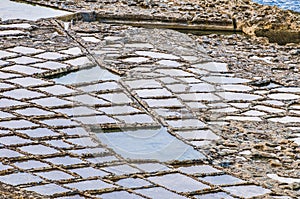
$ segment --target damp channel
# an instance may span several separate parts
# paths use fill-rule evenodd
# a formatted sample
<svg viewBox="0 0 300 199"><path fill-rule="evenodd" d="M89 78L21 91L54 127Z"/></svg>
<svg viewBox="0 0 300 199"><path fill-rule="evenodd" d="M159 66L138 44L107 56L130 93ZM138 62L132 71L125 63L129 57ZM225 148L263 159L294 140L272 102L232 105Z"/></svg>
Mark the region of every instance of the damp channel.
<svg viewBox="0 0 300 199"><path fill-rule="evenodd" d="M71 14L71 12L69 12L61 10L51 8L37 5L33 4L26 3L22 1L1 0L0 3L0 17L3 21L13 19L20 19L31 20L35 21L42 18L49 18L61 16Z"/></svg>

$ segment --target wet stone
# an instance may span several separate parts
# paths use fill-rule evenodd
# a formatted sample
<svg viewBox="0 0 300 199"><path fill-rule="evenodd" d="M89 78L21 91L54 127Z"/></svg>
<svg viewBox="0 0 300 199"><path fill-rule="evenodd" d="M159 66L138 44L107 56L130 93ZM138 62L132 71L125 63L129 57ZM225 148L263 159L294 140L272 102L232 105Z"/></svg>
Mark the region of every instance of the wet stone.
<svg viewBox="0 0 300 199"><path fill-rule="evenodd" d="M10 145L15 145L24 144L31 143L31 140L26 139L16 136L4 136L6 137L2 137L1 136L0 141L1 144L9 146Z"/></svg>
<svg viewBox="0 0 300 199"><path fill-rule="evenodd" d="M226 116L226 117L222 119L226 120L230 120L243 121L262 121L262 119L258 117L252 116L254 117L250 116Z"/></svg>
<svg viewBox="0 0 300 199"><path fill-rule="evenodd" d="M190 144L193 145L193 146L198 148L211 144L211 141L206 140L204 141L190 141Z"/></svg>
<svg viewBox="0 0 300 199"><path fill-rule="evenodd" d="M7 50L18 53L23 54L34 54L43 52L43 50L39 49L32 48L23 46L18 46L13 48L7 49Z"/></svg>
<svg viewBox="0 0 300 199"><path fill-rule="evenodd" d="M291 93L300 93L300 88L298 87L280 87L282 88L278 88L271 90L274 91L280 92Z"/></svg>
<svg viewBox="0 0 300 199"><path fill-rule="evenodd" d="M160 73L165 75L174 77L174 76L178 77L182 76L180 77L187 77L192 76L194 75L190 73L180 69L157 69L156 72Z"/></svg>
<svg viewBox="0 0 300 199"><path fill-rule="evenodd" d="M200 83L196 84L189 84L189 89L186 91L193 92L211 92L216 91L216 90L215 86L214 86L210 84L204 83Z"/></svg>
<svg viewBox="0 0 300 199"><path fill-rule="evenodd" d="M75 173L79 175L83 178L96 177L96 176L99 177L103 177L109 174L101 170L90 167L85 167L83 168L79 168L70 170L70 171Z"/></svg>
<svg viewBox="0 0 300 199"><path fill-rule="evenodd" d="M135 89L144 88L142 89L149 88L160 88L163 86L157 81L152 79L148 79L146 80L138 80L130 81L126 81L126 84L128 84L130 88Z"/></svg>
<svg viewBox="0 0 300 199"><path fill-rule="evenodd" d="M248 108L250 105L250 103L228 103L231 105L237 108Z"/></svg>
<svg viewBox="0 0 300 199"><path fill-rule="evenodd" d="M39 69L23 65L15 65L11 66L3 68L3 72L4 70L8 71L12 71L18 73L29 75L30 75L46 72L46 70Z"/></svg>
<svg viewBox="0 0 300 199"><path fill-rule="evenodd" d="M182 56L183 59L190 62L194 62L198 60L198 57L194 56Z"/></svg>
<svg viewBox="0 0 300 199"><path fill-rule="evenodd" d="M103 156L103 157L87 158L85 159L89 162L95 164L101 164L99 165L106 163L110 163L119 161L119 159L114 156Z"/></svg>
<svg viewBox="0 0 300 199"><path fill-rule="evenodd" d="M93 67L88 69L85 69L70 73L64 76L53 79L56 83L67 85L72 84L88 82L96 81L103 80L101 81L108 80L118 80L119 78L120 77L98 66Z"/></svg>
<svg viewBox="0 0 300 199"><path fill-rule="evenodd" d="M222 173L222 171L214 168L214 167L207 165L198 165L196 166L184 167L180 167L178 170L186 174L199 175L205 174L209 174Z"/></svg>
<svg viewBox="0 0 300 199"><path fill-rule="evenodd" d="M173 192L172 192L160 187L152 187L154 188L140 189L136 189L135 192L154 199L168 198L177 199L185 199L186 197L179 195Z"/></svg>
<svg viewBox="0 0 300 199"><path fill-rule="evenodd" d="M188 127L197 128L202 128L206 127L206 124L205 124L197 119L182 119L180 120L168 120L166 121L171 127L176 128L190 128Z"/></svg>
<svg viewBox="0 0 300 199"><path fill-rule="evenodd" d="M94 116L86 116L78 117L74 117L74 120L78 121L84 124L91 125L108 124L110 124L119 123L119 122L110 117L109 117L105 115L96 115Z"/></svg>
<svg viewBox="0 0 300 199"><path fill-rule="evenodd" d="M21 150L28 153L35 155L48 155L52 154L59 153L59 151L55 149L39 144L37 145L32 145L20 147L20 151Z"/></svg>
<svg viewBox="0 0 300 199"><path fill-rule="evenodd" d="M150 107L183 107L183 104L176 98L168 98L166 99L145 99L145 100Z"/></svg>
<svg viewBox="0 0 300 199"><path fill-rule="evenodd" d="M198 199L211 199L215 198L230 199L234 199L233 197L224 192L215 192L217 193L212 193L200 195L194 195L194 197L196 197Z"/></svg>
<svg viewBox="0 0 300 199"><path fill-rule="evenodd" d="M222 85L221 84L220 89L223 89L227 91L238 91L242 92L254 90L251 87L243 85L237 84L225 84L227 85Z"/></svg>
<svg viewBox="0 0 300 199"><path fill-rule="evenodd" d="M168 60L161 60L156 63L163 66L174 67L178 67L182 65L182 64L176 61Z"/></svg>
<svg viewBox="0 0 300 199"><path fill-rule="evenodd" d="M244 183L245 181L242 180L237 178L230 175L221 175L219 176L207 176L202 178L198 178L201 180L209 183L215 185L228 185Z"/></svg>
<svg viewBox="0 0 300 199"><path fill-rule="evenodd" d="M55 184L44 184L46 185L41 185L25 188L24 189L28 191L32 191L42 195L51 196L54 194L65 193L65 192L69 192L70 190L67 189Z"/></svg>
<svg viewBox="0 0 300 199"><path fill-rule="evenodd" d="M68 64L69 64L73 66L86 66L93 65L93 63L86 57L80 57L78 58L72 59L64 62Z"/></svg>
<svg viewBox="0 0 300 199"><path fill-rule="evenodd" d="M247 111L241 114L248 116L261 116L266 115L266 113L259 111L254 110L251 110Z"/></svg>
<svg viewBox="0 0 300 199"><path fill-rule="evenodd" d="M39 54L35 56L35 57L43 59L47 59L52 60L60 59L65 57L67 56L59 53L53 52L44 52L46 53Z"/></svg>
<svg viewBox="0 0 300 199"><path fill-rule="evenodd" d="M253 108L264 111L271 113L278 113L285 112L285 110L277 108L275 108L267 106L261 105L256 105L258 106L254 106Z"/></svg>
<svg viewBox="0 0 300 199"><path fill-rule="evenodd" d="M32 64L34 63L43 61L43 60L35 58L27 57L29 56L24 56L20 57L7 60L9 61L15 62L17 64L24 64L24 65L28 64Z"/></svg>
<svg viewBox="0 0 300 199"><path fill-rule="evenodd" d="M112 115L126 114L137 113L141 112L140 110L131 106L123 105L125 106L116 106L106 107L102 107L97 110L99 110L107 114Z"/></svg>
<svg viewBox="0 0 300 199"><path fill-rule="evenodd" d="M98 147L96 148L87 148L75 150L70 150L69 152L73 154L75 154L79 156L85 156L90 155L88 156L93 155L93 156L102 155L104 153L108 153L109 151L107 149Z"/></svg>
<svg viewBox="0 0 300 199"><path fill-rule="evenodd" d="M135 52L137 55L149 57L157 59L180 59L179 57L171 54L162 53L150 51L137 51Z"/></svg>
<svg viewBox="0 0 300 199"><path fill-rule="evenodd" d="M10 57L18 55L15 53L8 52L6 51L0 50L0 59Z"/></svg>
<svg viewBox="0 0 300 199"><path fill-rule="evenodd" d="M14 88L14 86L10 84L4 83L0 83L0 89L9 89Z"/></svg>
<svg viewBox="0 0 300 199"><path fill-rule="evenodd" d="M27 128L34 127L38 126L38 125L33 123L26 120L12 120L8 121L4 121L0 122L0 127L8 128L13 129Z"/></svg>
<svg viewBox="0 0 300 199"><path fill-rule="evenodd" d="M197 68L206 70L212 72L228 72L227 64L225 63L211 62L207 62L209 63L201 63L193 65L192 66Z"/></svg>
<svg viewBox="0 0 300 199"><path fill-rule="evenodd" d="M46 97L48 98L43 98L30 101L34 103L35 103L44 107L55 107L69 105L73 104L69 101L60 99L56 97Z"/></svg>
<svg viewBox="0 0 300 199"><path fill-rule="evenodd" d="M8 165L4 165L1 161L0 163L0 171L9 170L7 169L11 169L14 168Z"/></svg>
<svg viewBox="0 0 300 199"><path fill-rule="evenodd" d="M74 195L72 196L58 197L56 198L59 199L83 199L85 198L79 195Z"/></svg>
<svg viewBox="0 0 300 199"><path fill-rule="evenodd" d="M239 109L234 108L232 107L228 107L226 108L214 109L210 109L210 111L217 113L230 113L238 111Z"/></svg>
<svg viewBox="0 0 300 199"><path fill-rule="evenodd" d="M186 102L187 105L192 109L203 109L208 108L206 105L200 102Z"/></svg>
<svg viewBox="0 0 300 199"><path fill-rule="evenodd" d="M239 78L234 77L218 76L209 76L201 78L202 80L213 83L222 84L237 84L244 83L252 81L251 80Z"/></svg>
<svg viewBox="0 0 300 199"><path fill-rule="evenodd" d="M9 62L4 61L0 60L0 66L5 66L9 64Z"/></svg>
<svg viewBox="0 0 300 199"><path fill-rule="evenodd" d="M0 149L0 157L2 158L4 157L11 158L23 156L23 155L18 152L8 149Z"/></svg>
<svg viewBox="0 0 300 199"><path fill-rule="evenodd" d="M299 183L300 181L300 179L298 178L291 178L278 176L277 174L267 174L268 177L273 179L274 180L278 181L282 183L289 183L287 184L295 183Z"/></svg>
<svg viewBox="0 0 300 199"><path fill-rule="evenodd" d="M256 100L262 98L261 96L252 94L242 93L226 92L221 92L216 94L218 94L218 95L226 100L236 100L249 101Z"/></svg>
<svg viewBox="0 0 300 199"><path fill-rule="evenodd" d="M0 25L0 28L9 29L15 29L13 28L22 29L30 29L32 26L28 23L12 23L14 24Z"/></svg>
<svg viewBox="0 0 300 199"><path fill-rule="evenodd" d="M163 97L163 96L165 97L172 96L172 95L167 89L163 88L161 89L149 89L135 90L135 91L138 95L138 96L142 98L159 97Z"/></svg>
<svg viewBox="0 0 300 199"><path fill-rule="evenodd" d="M68 65L57 62L51 61L46 61L48 62L39 63L31 65L37 68L40 68L48 70L55 70L65 68L69 67L68 66Z"/></svg>
<svg viewBox="0 0 300 199"><path fill-rule="evenodd" d="M99 145L98 143L94 141L89 137L80 137L82 138L78 138L68 139L67 141L75 145L87 147L95 147Z"/></svg>
<svg viewBox="0 0 300 199"><path fill-rule="evenodd" d="M103 167L105 168L101 168L107 172L111 173L115 175L127 175L131 174L140 173L140 171L139 170L128 165L117 165L119 166Z"/></svg>
<svg viewBox="0 0 300 199"><path fill-rule="evenodd" d="M171 85L166 85L166 87L172 91L174 93L180 93L190 91L190 86L182 84L169 84Z"/></svg>
<svg viewBox="0 0 300 199"><path fill-rule="evenodd" d="M98 95L102 98L109 101L114 104L127 104L132 102L132 101L126 94L122 93L112 93L110 94L106 94Z"/></svg>
<svg viewBox="0 0 300 199"><path fill-rule="evenodd" d="M74 126L78 125L78 123L71 120L69 119L62 118L58 119L54 119L42 120L40 122L48 125L53 127L62 126Z"/></svg>
<svg viewBox="0 0 300 199"><path fill-rule="evenodd" d="M117 90L121 88L116 82L106 82L102 83L94 84L91 85L79 87L79 89L84 91L86 92L90 92L107 91L107 90L112 91Z"/></svg>
<svg viewBox="0 0 300 199"><path fill-rule="evenodd" d="M78 47L72 47L74 48L70 48L65 50L60 51L63 53L76 56L76 55L80 55L82 52L80 48Z"/></svg>
<svg viewBox="0 0 300 199"><path fill-rule="evenodd" d="M47 84L50 84L50 82L43 80L31 77L20 77L22 78L17 78L8 80L8 81L13 83L18 84L25 87L31 86L35 86Z"/></svg>
<svg viewBox="0 0 300 199"><path fill-rule="evenodd" d="M6 112L0 111L0 119L10 118L15 117L15 116L11 114Z"/></svg>
<svg viewBox="0 0 300 199"><path fill-rule="evenodd" d="M91 37L81 37L84 41L88 42L97 43L101 41L101 40L98 39L94 37L90 36Z"/></svg>
<svg viewBox="0 0 300 199"><path fill-rule="evenodd" d="M142 124L155 123L155 122L152 118L151 116L144 114L133 114L135 115L118 116L114 116L115 118L120 120L126 123L127 124L136 124L134 123Z"/></svg>
<svg viewBox="0 0 300 199"><path fill-rule="evenodd" d="M158 163L144 163L140 164L137 164L133 165L140 169L146 172L151 172L149 173L153 172L166 171L171 170L168 167L162 164Z"/></svg>
<svg viewBox="0 0 300 199"><path fill-rule="evenodd" d="M210 188L210 187L202 183L184 175L180 174L169 174L165 175L156 177L150 177L147 179L162 186L167 187L172 190L174 191L181 192L190 192L197 191L205 189Z"/></svg>
<svg viewBox="0 0 300 199"><path fill-rule="evenodd" d="M187 101L215 101L222 100L219 97L214 94L210 93L190 93L186 94L180 94L179 96L182 100Z"/></svg>
<svg viewBox="0 0 300 199"><path fill-rule="evenodd" d="M77 158L75 158L68 156L62 156L64 157L60 157L48 158L44 160L47 161L53 164L67 166L78 164L80 164L84 163L84 162Z"/></svg>
<svg viewBox="0 0 300 199"><path fill-rule="evenodd" d="M69 148L73 147L73 146L67 143L62 140L52 140L50 141L46 141L46 143L57 148L63 148L61 149Z"/></svg>
<svg viewBox="0 0 300 199"><path fill-rule="evenodd" d="M15 162L14 165L22 169L26 170L30 169L34 169L48 167L51 165L35 160L27 160L29 161L19 162Z"/></svg>
<svg viewBox="0 0 300 199"><path fill-rule="evenodd" d="M18 132L28 135L30 137L35 138L39 138L52 136L56 136L61 135L49 129L45 128L36 128L36 129L20 130L18 130Z"/></svg>
<svg viewBox="0 0 300 199"><path fill-rule="evenodd" d="M0 176L0 180L1 182L15 186L22 184L35 183L41 182L43 181L40 177L32 175L33 174L25 173L14 173L12 174L7 175L3 176Z"/></svg>
<svg viewBox="0 0 300 199"><path fill-rule="evenodd" d="M178 83L179 81L171 77L162 77L164 78L160 78L158 79L166 84Z"/></svg>
<svg viewBox="0 0 300 199"><path fill-rule="evenodd" d="M245 185L243 186L237 186L225 187L224 190L232 194L240 197L249 198L260 196L265 194L270 193L270 190L257 186L253 185Z"/></svg>
<svg viewBox="0 0 300 199"><path fill-rule="evenodd" d="M85 136L89 136L89 134L84 128L80 127L75 127L77 128L67 128L60 130L62 132L68 135L76 135Z"/></svg>
<svg viewBox="0 0 300 199"><path fill-rule="evenodd" d="M121 61L132 63L140 63L148 61L150 59L143 57L132 57L124 59Z"/></svg>
<svg viewBox="0 0 300 199"><path fill-rule="evenodd" d="M45 178L49 180L53 180L57 181L61 180L65 180L73 178L75 178L69 174L66 173L58 170L53 170L51 171L44 172L40 172L34 173L37 175L41 177Z"/></svg>
<svg viewBox="0 0 300 199"><path fill-rule="evenodd" d="M299 99L300 97L299 95L284 93L275 93L277 94L272 94L268 95L269 98L277 100L292 100Z"/></svg>
<svg viewBox="0 0 300 199"><path fill-rule="evenodd" d="M117 191L113 192L103 194L99 195L96 196L104 199L112 199L119 198L134 199L142 199L143 197L136 195L135 194L124 191Z"/></svg>
<svg viewBox="0 0 300 199"><path fill-rule="evenodd" d="M221 138L218 136L210 130L189 130L187 131L176 131L175 133L184 138L185 139L191 140L193 139L197 139L214 140Z"/></svg>
<svg viewBox="0 0 300 199"><path fill-rule="evenodd" d="M125 178L127 179L123 179L116 182L118 185L128 188L140 188L145 186L149 186L152 185L152 184L145 180L138 178Z"/></svg>
<svg viewBox="0 0 300 199"><path fill-rule="evenodd" d="M45 96L44 94L38 92L32 91L25 89L15 89L11 91L4 92L3 95L9 97L16 99L29 99Z"/></svg>
<svg viewBox="0 0 300 199"><path fill-rule="evenodd" d="M77 189L80 191L95 190L111 188L113 188L116 186L107 183L100 180L90 180L88 181L82 181L73 183L65 184L64 184L65 186L70 188Z"/></svg>
<svg viewBox="0 0 300 199"><path fill-rule="evenodd" d="M55 95L64 95L71 94L77 91L72 89L71 89L67 87L60 85L54 85L52 86L44 87L40 87L39 90Z"/></svg>
<svg viewBox="0 0 300 199"><path fill-rule="evenodd" d="M65 114L71 117L72 116L77 116L92 115L101 114L101 112L95 110L84 106L81 106L77 107L68 108L60 109L55 109L54 111Z"/></svg>
<svg viewBox="0 0 300 199"><path fill-rule="evenodd" d="M125 43L125 48L153 48L153 45L148 43L127 43L126 45Z"/></svg>
<svg viewBox="0 0 300 199"><path fill-rule="evenodd" d="M299 123L300 121L300 117L285 116L285 117L270 118L269 120L273 122L277 122L286 124L287 123Z"/></svg>
<svg viewBox="0 0 300 199"><path fill-rule="evenodd" d="M160 108L158 109L154 109L154 110L158 115L166 118L169 117L176 117L181 118L183 116L187 116L192 117L192 115L187 109L183 108L175 108L171 109L165 108Z"/></svg>
<svg viewBox="0 0 300 199"><path fill-rule="evenodd" d="M67 100L68 98L68 100L84 104L85 105L106 105L110 104L108 102L104 100L87 94L82 94L84 95L75 95L70 97L66 97ZM116 97L117 99L117 96Z"/></svg>
<svg viewBox="0 0 300 199"><path fill-rule="evenodd" d="M48 115L55 114L52 112L48 111L38 108L27 108L23 109L15 110L16 113L27 116L37 116Z"/></svg>

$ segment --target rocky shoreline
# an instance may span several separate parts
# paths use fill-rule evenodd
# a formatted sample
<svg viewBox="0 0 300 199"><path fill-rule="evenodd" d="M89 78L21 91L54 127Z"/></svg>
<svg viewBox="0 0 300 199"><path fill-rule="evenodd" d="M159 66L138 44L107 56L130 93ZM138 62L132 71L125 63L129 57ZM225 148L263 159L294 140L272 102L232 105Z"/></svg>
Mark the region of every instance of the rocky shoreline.
<svg viewBox="0 0 300 199"><path fill-rule="evenodd" d="M75 12L94 12L93 20L114 23L126 23L130 25L143 26L144 22L151 21L152 27L156 26L181 28L186 29L190 28L208 30L221 30L242 31L248 35L253 36L259 36L267 37L271 42L275 42L283 44L300 41L300 37L299 33L300 29L300 14L295 12L280 9L275 6L260 5L249 0L238 0L233 2L229 0L222 0L214 1L210 0L204 1L166 1L157 0L145 1L136 0L128 1L94 1L90 2L82 1L48 1L26 0L26 2L35 3ZM165 22L164 26L160 24Z"/></svg>

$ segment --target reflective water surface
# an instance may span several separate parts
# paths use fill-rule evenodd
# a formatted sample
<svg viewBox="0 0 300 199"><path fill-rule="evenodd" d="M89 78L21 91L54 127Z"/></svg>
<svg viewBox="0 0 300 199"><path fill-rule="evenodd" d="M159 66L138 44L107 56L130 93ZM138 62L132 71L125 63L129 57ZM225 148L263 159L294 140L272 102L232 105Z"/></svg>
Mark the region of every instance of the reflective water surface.
<svg viewBox="0 0 300 199"><path fill-rule="evenodd" d="M47 18L60 16L68 14L70 14L70 12L59 10L54 9L40 6L11 1L9 0L1 0L0 3L0 17L2 20L15 19L37 20L41 18Z"/></svg>

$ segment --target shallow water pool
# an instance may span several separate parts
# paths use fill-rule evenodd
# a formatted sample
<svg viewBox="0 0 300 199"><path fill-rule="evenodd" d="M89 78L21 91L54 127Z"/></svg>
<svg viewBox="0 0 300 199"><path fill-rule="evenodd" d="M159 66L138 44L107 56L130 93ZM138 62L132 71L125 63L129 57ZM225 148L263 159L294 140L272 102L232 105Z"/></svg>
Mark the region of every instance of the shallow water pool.
<svg viewBox="0 0 300 199"><path fill-rule="evenodd" d="M71 13L69 12L55 9L36 5L32 4L22 3L9 0L0 0L0 17L4 22L4 20L15 19L21 19L32 20L34 21L43 18L48 18L66 15Z"/></svg>

